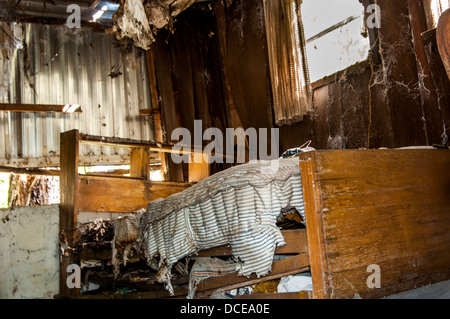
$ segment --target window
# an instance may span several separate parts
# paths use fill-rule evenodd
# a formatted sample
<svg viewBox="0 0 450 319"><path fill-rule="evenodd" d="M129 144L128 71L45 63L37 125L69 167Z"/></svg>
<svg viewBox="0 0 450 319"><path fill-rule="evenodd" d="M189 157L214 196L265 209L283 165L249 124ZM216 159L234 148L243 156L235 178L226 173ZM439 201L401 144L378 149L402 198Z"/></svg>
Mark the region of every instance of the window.
<svg viewBox="0 0 450 319"><path fill-rule="evenodd" d="M367 59L370 47L369 39L365 31L364 8L362 4L357 0L304 0L302 6L302 13L304 29L306 41L306 51L308 59L310 77L311 83L324 77L344 69L356 63Z"/></svg>

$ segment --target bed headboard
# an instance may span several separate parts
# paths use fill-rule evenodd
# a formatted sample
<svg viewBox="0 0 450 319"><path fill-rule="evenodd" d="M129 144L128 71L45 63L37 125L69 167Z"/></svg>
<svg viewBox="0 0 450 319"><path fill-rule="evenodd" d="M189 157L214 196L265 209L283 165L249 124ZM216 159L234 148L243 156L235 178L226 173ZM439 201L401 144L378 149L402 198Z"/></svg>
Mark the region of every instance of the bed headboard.
<svg viewBox="0 0 450 319"><path fill-rule="evenodd" d="M375 298L450 279L450 150L418 149L401 149L397 150L365 150L319 151L300 155L300 164L305 204L308 242L315 298ZM380 288L373 287L372 275L379 270Z"/></svg>

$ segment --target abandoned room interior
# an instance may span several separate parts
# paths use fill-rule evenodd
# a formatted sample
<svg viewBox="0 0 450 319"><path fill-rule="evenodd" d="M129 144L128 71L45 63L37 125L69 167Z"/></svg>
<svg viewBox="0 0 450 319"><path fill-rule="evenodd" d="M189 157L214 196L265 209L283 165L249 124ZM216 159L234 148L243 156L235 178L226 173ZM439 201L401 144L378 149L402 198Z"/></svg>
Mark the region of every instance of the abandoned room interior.
<svg viewBox="0 0 450 319"><path fill-rule="evenodd" d="M0 299L329 299L450 298L450 0L0 0Z"/></svg>

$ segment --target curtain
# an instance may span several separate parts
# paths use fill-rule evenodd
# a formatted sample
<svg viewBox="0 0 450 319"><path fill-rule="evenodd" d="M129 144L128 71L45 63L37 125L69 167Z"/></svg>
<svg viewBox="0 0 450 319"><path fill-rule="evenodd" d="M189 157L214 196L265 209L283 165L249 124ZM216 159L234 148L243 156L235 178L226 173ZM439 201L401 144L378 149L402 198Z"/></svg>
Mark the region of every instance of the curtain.
<svg viewBox="0 0 450 319"><path fill-rule="evenodd" d="M312 93L310 84L308 67L307 62L304 31L301 16L301 6L302 0L264 0L264 8L269 59L271 78L273 97L273 105L275 117L275 122L278 126L285 125L289 125L301 121L308 112L312 111Z"/></svg>

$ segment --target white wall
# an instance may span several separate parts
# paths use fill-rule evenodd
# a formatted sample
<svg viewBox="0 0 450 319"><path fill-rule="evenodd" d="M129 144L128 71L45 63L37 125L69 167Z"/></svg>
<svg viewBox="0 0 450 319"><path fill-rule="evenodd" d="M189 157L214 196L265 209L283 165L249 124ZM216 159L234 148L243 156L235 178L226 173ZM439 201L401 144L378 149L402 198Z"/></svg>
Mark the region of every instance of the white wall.
<svg viewBox="0 0 450 319"><path fill-rule="evenodd" d="M52 206L24 207L0 210L0 298L50 298L59 293L59 272L58 249L59 215L59 205Z"/></svg>

